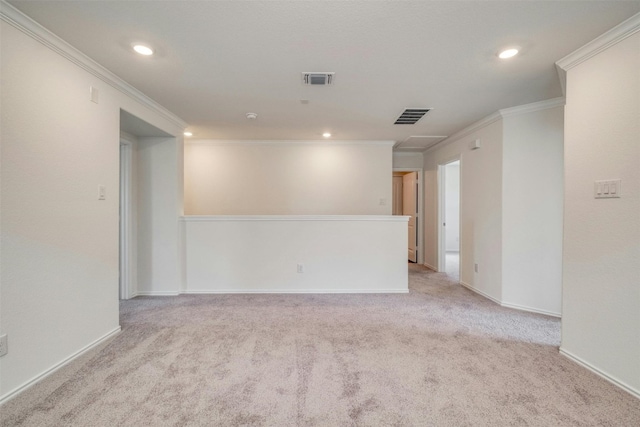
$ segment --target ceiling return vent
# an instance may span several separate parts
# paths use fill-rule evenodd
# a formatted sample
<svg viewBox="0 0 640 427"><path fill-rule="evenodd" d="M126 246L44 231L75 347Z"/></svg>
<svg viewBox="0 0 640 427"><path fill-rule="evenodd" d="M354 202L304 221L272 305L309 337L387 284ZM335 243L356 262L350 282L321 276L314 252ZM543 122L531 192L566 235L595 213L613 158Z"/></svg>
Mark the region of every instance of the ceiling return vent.
<svg viewBox="0 0 640 427"><path fill-rule="evenodd" d="M302 83L305 85L332 85L334 78L334 72L302 72Z"/></svg>
<svg viewBox="0 0 640 427"><path fill-rule="evenodd" d="M407 124L412 125L419 121L426 113L431 110L428 108L406 108L403 112L396 120L394 124L398 125L399 124Z"/></svg>

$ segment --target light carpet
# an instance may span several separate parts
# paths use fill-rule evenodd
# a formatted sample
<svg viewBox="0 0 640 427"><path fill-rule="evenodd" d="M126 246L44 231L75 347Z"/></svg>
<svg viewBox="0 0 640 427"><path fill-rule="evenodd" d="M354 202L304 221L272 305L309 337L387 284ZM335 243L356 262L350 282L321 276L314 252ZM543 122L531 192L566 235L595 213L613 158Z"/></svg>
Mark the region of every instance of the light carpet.
<svg viewBox="0 0 640 427"><path fill-rule="evenodd" d="M410 265L410 294L381 295L188 295L176 297L141 297L121 303L122 333L42 381L0 408L2 426L588 426L640 426L640 401L558 354L560 327L558 319L501 307L457 285L446 274L434 273L419 265Z"/></svg>

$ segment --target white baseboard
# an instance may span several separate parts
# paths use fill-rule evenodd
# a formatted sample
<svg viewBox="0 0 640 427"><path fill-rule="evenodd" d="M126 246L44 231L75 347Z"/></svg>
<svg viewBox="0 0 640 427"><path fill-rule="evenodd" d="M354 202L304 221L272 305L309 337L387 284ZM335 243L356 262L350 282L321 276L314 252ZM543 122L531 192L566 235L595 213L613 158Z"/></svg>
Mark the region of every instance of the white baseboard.
<svg viewBox="0 0 640 427"><path fill-rule="evenodd" d="M579 357L564 349L560 346L560 354L596 374L611 383L615 385L637 398L640 399L640 391L608 374L597 368Z"/></svg>
<svg viewBox="0 0 640 427"><path fill-rule="evenodd" d="M180 292L170 291L140 291L138 292L137 292L136 296L176 296L180 295Z"/></svg>
<svg viewBox="0 0 640 427"><path fill-rule="evenodd" d="M106 341L121 331L121 327L119 325L118 327L109 332L71 355L50 368L0 397L0 405L5 403L58 370L72 361Z"/></svg>
<svg viewBox="0 0 640 427"><path fill-rule="evenodd" d="M423 265L431 270L435 272L438 272L438 269L435 267L425 262Z"/></svg>
<svg viewBox="0 0 640 427"><path fill-rule="evenodd" d="M460 284L466 288L494 302L499 305L502 305L500 300L499 300L488 294L473 287L469 284L465 282L461 281L460 280Z"/></svg>
<svg viewBox="0 0 640 427"><path fill-rule="evenodd" d="M506 302L502 302L501 305L504 307L511 308L523 311L531 312L550 316L554 317L561 318L561 313L544 310L516 304Z"/></svg>
<svg viewBox="0 0 640 427"><path fill-rule="evenodd" d="M376 294L399 293L408 293L410 290L384 289L365 290L355 289L315 289L293 290L288 289L284 290L252 290L225 289L221 290L186 290L181 293L186 294Z"/></svg>
<svg viewBox="0 0 640 427"><path fill-rule="evenodd" d="M499 299L492 297L492 296L473 287L467 283L460 281L460 284L466 288L490 300L503 307L508 308L517 309L517 310L529 312L546 315L554 317L561 318L561 313L553 312L521 305L514 304L500 301Z"/></svg>

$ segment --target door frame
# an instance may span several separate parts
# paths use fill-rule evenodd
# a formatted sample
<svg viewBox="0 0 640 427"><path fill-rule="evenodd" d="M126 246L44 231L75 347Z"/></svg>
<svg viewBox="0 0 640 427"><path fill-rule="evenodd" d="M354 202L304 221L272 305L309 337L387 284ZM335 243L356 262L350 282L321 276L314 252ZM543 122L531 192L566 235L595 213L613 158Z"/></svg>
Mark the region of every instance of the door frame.
<svg viewBox="0 0 640 427"><path fill-rule="evenodd" d="M416 225L418 229L417 231L418 237L418 244L416 248L417 254L417 263L422 265L424 262L424 210L423 177L423 168L392 168L391 180L393 180L393 172L417 172L417 189L418 193L417 216Z"/></svg>
<svg viewBox="0 0 640 427"><path fill-rule="evenodd" d="M133 248L134 241L133 228L133 212L132 208L133 198L132 191L133 145L133 141L123 134L120 137L120 185L119 198L120 202L119 213L120 218L119 225L119 296L122 301L134 297L132 292L133 286L132 279L135 261L135 256Z"/></svg>
<svg viewBox="0 0 640 427"><path fill-rule="evenodd" d="M446 166L451 163L458 161L460 162L460 176L462 172L462 160L459 154L438 164L437 176L438 196L438 266L438 272L446 272L446 229L444 225L446 217L446 188L445 184L446 176ZM460 232L460 265L462 265L462 236ZM463 191L460 190L460 210L461 212L462 200L461 195ZM460 188L462 183L460 178Z"/></svg>

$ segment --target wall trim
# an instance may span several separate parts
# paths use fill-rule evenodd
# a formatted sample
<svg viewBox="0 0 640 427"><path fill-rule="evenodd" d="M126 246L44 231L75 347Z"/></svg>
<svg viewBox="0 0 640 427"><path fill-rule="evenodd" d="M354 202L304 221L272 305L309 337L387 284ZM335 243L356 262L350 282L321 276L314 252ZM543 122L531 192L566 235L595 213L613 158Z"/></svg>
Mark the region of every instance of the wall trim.
<svg viewBox="0 0 640 427"><path fill-rule="evenodd" d="M568 351L561 346L559 352L563 356L578 364L592 372L616 386L627 392L636 398L640 399L640 391L610 375L592 365L576 355Z"/></svg>
<svg viewBox="0 0 640 427"><path fill-rule="evenodd" d="M176 126L182 129L187 127L186 122L113 73L32 19L5 1L0 1L0 19L6 22L81 68L122 93L128 96L169 121Z"/></svg>
<svg viewBox="0 0 640 427"><path fill-rule="evenodd" d="M379 215L215 215L209 216L192 215L179 217L181 222L207 222L230 221L368 221L391 222L408 222L409 216Z"/></svg>
<svg viewBox="0 0 640 427"><path fill-rule="evenodd" d="M455 133L442 141L439 142L434 145L423 151L423 153L427 153L433 151L449 144L464 137L501 119L502 117L498 111L497 111L477 121Z"/></svg>
<svg viewBox="0 0 640 427"><path fill-rule="evenodd" d="M511 303L503 302L496 298L495 298L488 294L473 287L466 282L460 281L460 284L466 288L482 296L503 307L517 310L522 311L535 313L549 316L559 318L561 318L561 314L556 312L549 311Z"/></svg>
<svg viewBox="0 0 640 427"><path fill-rule="evenodd" d="M435 272L438 272L437 268L436 268L433 266L425 262L423 265L429 269Z"/></svg>
<svg viewBox="0 0 640 427"><path fill-rule="evenodd" d="M460 279L460 284L471 291L476 293L486 298L499 305L502 305L500 301L492 296L480 290L475 288L469 284L461 280Z"/></svg>
<svg viewBox="0 0 640 427"><path fill-rule="evenodd" d="M351 145L384 146L394 147L395 141L381 140L228 140L206 139L185 139L185 145L210 145L214 146L225 145L326 145L330 146L343 145Z"/></svg>
<svg viewBox="0 0 640 427"><path fill-rule="evenodd" d="M567 71L632 35L640 30L640 12L605 33L566 56L555 63L563 94L566 94L566 79Z"/></svg>
<svg viewBox="0 0 640 427"><path fill-rule="evenodd" d="M421 153L427 153L433 151L465 137L480 129L485 127L499 120L516 115L529 113L557 107L565 105L565 97L557 97L550 99L531 103L499 110L468 126L450 136L425 150Z"/></svg>
<svg viewBox="0 0 640 427"><path fill-rule="evenodd" d="M566 101L564 97L558 97L550 99L518 106L499 110L499 113L503 119L504 118L544 110L562 106L564 106Z"/></svg>
<svg viewBox="0 0 640 427"><path fill-rule="evenodd" d="M556 65L562 70L567 71L614 45L631 36L640 30L640 13L637 13L623 22L556 62Z"/></svg>
<svg viewBox="0 0 640 427"><path fill-rule="evenodd" d="M41 381L58 370L84 354L105 342L116 335L121 332L121 327L119 326L111 331L82 348L48 369L29 380L0 397L0 406Z"/></svg>
<svg viewBox="0 0 640 427"><path fill-rule="evenodd" d="M255 290L221 289L223 290L186 290L181 293L184 294L200 295L209 294L404 294L409 293L409 290L379 289L305 289L301 290L291 289L279 289Z"/></svg>
<svg viewBox="0 0 640 427"><path fill-rule="evenodd" d="M530 307L522 305L505 302L501 302L501 306L508 308L516 309L518 310L541 314L558 318L562 318L561 313L540 309Z"/></svg>
<svg viewBox="0 0 640 427"><path fill-rule="evenodd" d="M180 292L172 291L138 291L135 295L135 297L140 296L176 296L180 295Z"/></svg>

